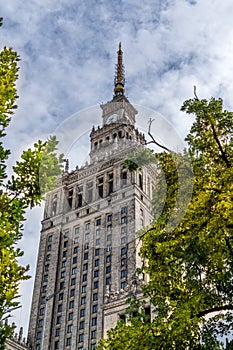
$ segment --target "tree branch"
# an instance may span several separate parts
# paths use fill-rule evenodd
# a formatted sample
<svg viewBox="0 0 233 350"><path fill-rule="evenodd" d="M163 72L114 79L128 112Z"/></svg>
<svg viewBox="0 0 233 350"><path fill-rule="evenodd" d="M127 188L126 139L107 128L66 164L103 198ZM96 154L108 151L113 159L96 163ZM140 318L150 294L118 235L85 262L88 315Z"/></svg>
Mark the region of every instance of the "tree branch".
<svg viewBox="0 0 233 350"><path fill-rule="evenodd" d="M149 121L148 135L149 135L152 140L152 141L145 143L148 144L153 143L157 145L159 147L170 153L172 153L172 151L166 147L162 145L156 141L151 133L151 128L152 122L155 120L150 118Z"/></svg>
<svg viewBox="0 0 233 350"><path fill-rule="evenodd" d="M231 304L228 305L215 307L214 307L210 309L206 310L203 311L197 314L198 319L199 318L204 316L210 313L221 311L232 310L233 312L233 305Z"/></svg>
<svg viewBox="0 0 233 350"><path fill-rule="evenodd" d="M217 135L216 131L212 122L210 120L210 123L212 130L214 138L218 146L221 153L221 157L226 164L229 169L231 166L231 165L229 161L225 151L223 149L220 141Z"/></svg>

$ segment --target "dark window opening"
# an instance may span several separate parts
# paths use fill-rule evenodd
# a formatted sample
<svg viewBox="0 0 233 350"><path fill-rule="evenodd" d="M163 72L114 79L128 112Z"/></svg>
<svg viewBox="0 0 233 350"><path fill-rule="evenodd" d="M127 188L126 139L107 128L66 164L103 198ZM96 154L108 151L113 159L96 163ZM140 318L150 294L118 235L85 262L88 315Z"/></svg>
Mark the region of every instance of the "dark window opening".
<svg viewBox="0 0 233 350"><path fill-rule="evenodd" d="M143 189L143 183L142 174L139 174L139 186L142 191Z"/></svg>
<svg viewBox="0 0 233 350"><path fill-rule="evenodd" d="M79 193L78 196L77 207L79 207L77 208L82 207L83 198L82 193Z"/></svg>
<svg viewBox="0 0 233 350"><path fill-rule="evenodd" d="M71 210L72 207L73 197L73 190L70 190L68 193L68 204Z"/></svg>

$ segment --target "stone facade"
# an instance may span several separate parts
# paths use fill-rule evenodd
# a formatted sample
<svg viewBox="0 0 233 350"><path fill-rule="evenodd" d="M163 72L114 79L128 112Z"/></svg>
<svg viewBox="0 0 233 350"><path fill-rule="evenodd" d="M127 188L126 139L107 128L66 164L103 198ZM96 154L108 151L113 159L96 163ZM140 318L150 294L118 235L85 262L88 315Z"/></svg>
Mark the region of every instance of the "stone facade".
<svg viewBox="0 0 233 350"><path fill-rule="evenodd" d="M41 234L28 337L31 347L36 350L65 349L89 350L94 349L99 339L103 337L109 328L115 324L127 306L125 302L132 290L131 285L136 279L136 268L141 266L142 262L137 254L139 247L136 232L151 221L151 198L154 184L155 170L150 164L138 172L130 173L124 165L124 160L127 155L146 147L145 137L135 127L135 117L137 112L124 95L124 87L119 68L121 49L118 49L118 71L114 90L115 94L112 100L101 106L103 113L103 126L96 129L93 127L90 135L91 139L90 162L79 169L69 172L68 165L58 181L58 187L47 194ZM146 276L141 276L139 286L146 282Z"/></svg>

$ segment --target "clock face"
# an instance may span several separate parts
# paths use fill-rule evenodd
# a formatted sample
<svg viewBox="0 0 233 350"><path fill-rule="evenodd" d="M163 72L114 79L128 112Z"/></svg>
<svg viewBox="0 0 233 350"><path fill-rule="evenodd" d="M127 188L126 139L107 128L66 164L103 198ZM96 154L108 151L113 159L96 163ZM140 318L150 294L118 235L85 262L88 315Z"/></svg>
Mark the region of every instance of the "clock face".
<svg viewBox="0 0 233 350"><path fill-rule="evenodd" d="M114 114L110 115L107 119L107 124L109 124L117 121L118 115L117 114Z"/></svg>

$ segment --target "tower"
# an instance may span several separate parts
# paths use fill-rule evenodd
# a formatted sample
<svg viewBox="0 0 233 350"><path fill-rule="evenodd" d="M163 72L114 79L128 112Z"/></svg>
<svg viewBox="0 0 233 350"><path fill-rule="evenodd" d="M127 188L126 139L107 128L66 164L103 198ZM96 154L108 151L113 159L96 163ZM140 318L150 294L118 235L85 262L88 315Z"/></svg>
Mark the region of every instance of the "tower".
<svg viewBox="0 0 233 350"><path fill-rule="evenodd" d="M93 127L90 136L90 163L70 173L67 167L58 180L57 188L47 194L41 233L28 336L33 350L65 349L92 350L109 328L115 325L118 319L123 316L126 306L125 302L130 293L140 292L140 283L143 283L144 275L138 282L135 272L142 263L137 254L138 244L136 232L151 221L151 197L155 171L149 164L139 172L129 173L123 162L127 155L146 147L145 137L135 126L136 110L125 95L125 83L122 48L119 43L118 55L114 83L114 94L112 100L100 106L102 110L102 127Z"/></svg>

